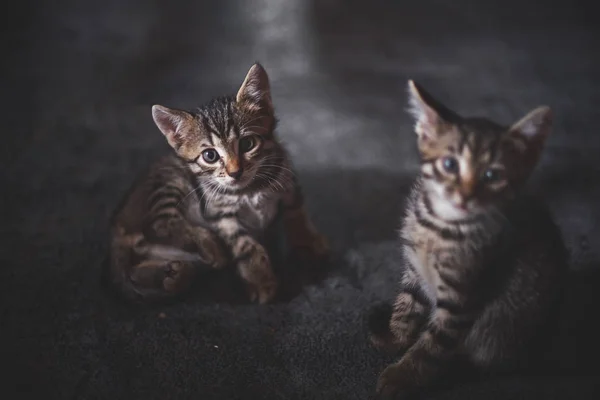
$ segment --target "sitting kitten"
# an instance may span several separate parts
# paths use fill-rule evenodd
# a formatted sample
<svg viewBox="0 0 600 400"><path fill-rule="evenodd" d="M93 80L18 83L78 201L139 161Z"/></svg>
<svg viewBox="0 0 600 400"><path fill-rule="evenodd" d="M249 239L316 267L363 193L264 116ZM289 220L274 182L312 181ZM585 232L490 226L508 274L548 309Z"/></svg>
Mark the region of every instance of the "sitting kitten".
<svg viewBox="0 0 600 400"><path fill-rule="evenodd" d="M155 123L175 152L156 162L142 179L135 184L112 221L111 274L112 281L122 293L131 299L145 301L169 298L186 292L197 272L209 268L222 268L232 260L247 287L250 299L262 303L272 300L278 286L266 251L261 242L262 236L283 204L283 223L290 248L300 250L314 259L326 256L328 250L325 238L318 233L304 210L302 196L284 149L275 136L276 120L272 103L268 76L261 65L255 63L249 71L236 97L217 98L194 113L154 105L151 112Z"/></svg>
<svg viewBox="0 0 600 400"><path fill-rule="evenodd" d="M551 127L551 113L548 107L537 108L511 127L505 127L483 118L463 118L440 104L414 82L409 81L410 106L415 119L418 147L421 159L421 172L410 194L402 228L400 233L406 266L402 281L402 289L393 306L379 309L370 316L371 339L375 345L405 352L398 362L388 366L379 377L377 392L384 397L410 393L430 384L464 360L481 371L490 371L512 365L526 354L535 336L548 320L562 290L561 286L567 267L567 255L558 229L543 206L532 202L520 192L538 160Z"/></svg>

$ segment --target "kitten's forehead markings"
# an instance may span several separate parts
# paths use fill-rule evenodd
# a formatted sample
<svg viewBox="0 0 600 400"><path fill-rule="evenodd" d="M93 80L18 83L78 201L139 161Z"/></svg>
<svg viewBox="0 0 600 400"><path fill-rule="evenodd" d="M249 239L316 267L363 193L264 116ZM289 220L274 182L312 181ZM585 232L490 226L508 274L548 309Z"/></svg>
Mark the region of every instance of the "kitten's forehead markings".
<svg viewBox="0 0 600 400"><path fill-rule="evenodd" d="M211 124L211 122L207 115L201 115L201 122L204 129L204 130L208 135L209 140L213 141L212 138L212 134L213 136L216 132L214 128ZM210 144L214 146L214 142Z"/></svg>
<svg viewBox="0 0 600 400"><path fill-rule="evenodd" d="M228 137L230 142L236 142L237 136L238 138L237 132L234 125L230 125L227 134Z"/></svg>
<svg viewBox="0 0 600 400"><path fill-rule="evenodd" d="M483 163L489 163L491 160L491 152L488 150L487 149L480 157L480 162Z"/></svg>
<svg viewBox="0 0 600 400"><path fill-rule="evenodd" d="M471 166L473 159L473 154L472 150L470 146L464 146L461 152L459 161L461 164L461 170L467 171L466 170L471 168Z"/></svg>
<svg viewBox="0 0 600 400"><path fill-rule="evenodd" d="M482 141L481 137L476 134L475 132L471 132L469 136L470 140L470 143L473 153L478 153L482 145Z"/></svg>
<svg viewBox="0 0 600 400"><path fill-rule="evenodd" d="M462 154L460 154L463 159L467 159L470 161L472 158L472 149L470 145L465 145L467 146L463 146L461 153Z"/></svg>
<svg viewBox="0 0 600 400"><path fill-rule="evenodd" d="M220 143L221 140L219 136L212 132L211 132L210 136L212 144L213 146L216 143Z"/></svg>
<svg viewBox="0 0 600 400"><path fill-rule="evenodd" d="M462 149L459 160L460 169L459 170L459 174L457 174L457 178L464 181L465 183L469 183L473 178L473 170L472 165L473 155L471 147L469 145L465 145Z"/></svg>
<svg viewBox="0 0 600 400"><path fill-rule="evenodd" d="M200 142L199 145L200 148L206 148L211 147L213 146L213 142L212 142L211 138L206 138ZM197 158L201 156L199 154L199 156Z"/></svg>
<svg viewBox="0 0 600 400"><path fill-rule="evenodd" d="M225 129L229 132L233 129L234 125L234 122L232 116L232 105L229 101L226 105L225 116L224 114L225 124Z"/></svg>

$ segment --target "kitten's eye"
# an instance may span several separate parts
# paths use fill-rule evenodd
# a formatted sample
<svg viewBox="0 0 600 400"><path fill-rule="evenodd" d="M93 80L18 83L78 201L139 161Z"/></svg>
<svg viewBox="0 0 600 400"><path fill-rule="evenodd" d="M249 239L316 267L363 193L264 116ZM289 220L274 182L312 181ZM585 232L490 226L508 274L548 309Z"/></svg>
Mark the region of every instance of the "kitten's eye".
<svg viewBox="0 0 600 400"><path fill-rule="evenodd" d="M496 169L488 169L484 172L483 176L483 180L487 183L493 183L499 181L502 177L502 173L500 170Z"/></svg>
<svg viewBox="0 0 600 400"><path fill-rule="evenodd" d="M211 164L215 162L219 159L219 155L215 149L207 149L202 152L202 156L204 160L208 163L212 163Z"/></svg>
<svg viewBox="0 0 600 400"><path fill-rule="evenodd" d="M240 152L244 153L249 151L255 147L257 143L257 139L255 137L251 136L248 136L241 138L239 144L239 148Z"/></svg>
<svg viewBox="0 0 600 400"><path fill-rule="evenodd" d="M458 170L458 163L456 159L452 157L445 157L442 161L442 165L445 170L446 171L450 173L456 173Z"/></svg>

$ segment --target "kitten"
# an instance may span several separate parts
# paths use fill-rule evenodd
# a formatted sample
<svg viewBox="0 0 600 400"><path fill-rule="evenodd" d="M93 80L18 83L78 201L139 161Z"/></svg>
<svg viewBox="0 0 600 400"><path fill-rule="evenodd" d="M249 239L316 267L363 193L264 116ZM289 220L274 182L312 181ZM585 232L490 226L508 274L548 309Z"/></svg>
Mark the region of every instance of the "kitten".
<svg viewBox="0 0 600 400"><path fill-rule="evenodd" d="M508 128L483 118L463 118L439 103L413 81L409 81L410 107L416 122L415 128L421 163L420 174L408 198L406 212L400 234L406 266L402 280L402 288L393 306L376 310L371 315L371 340L377 346L405 352L399 361L388 366L379 377L377 392L384 397L409 393L429 385L463 361L480 371L490 371L511 366L523 360L558 301L567 267L567 254L559 231L545 208L521 192L540 157L545 140L551 129L551 110L547 107L539 107Z"/></svg>
<svg viewBox="0 0 600 400"><path fill-rule="evenodd" d="M146 175L134 185L113 219L110 275L115 286L130 299L147 301L171 298L186 292L199 271L221 268L233 262L246 286L251 300L266 303L274 298L278 285L267 253L261 242L266 229L273 221L282 205L284 228L290 247L315 260L323 259L328 253L327 241L314 227L303 206L303 199L287 154L275 135L276 120L271 97L269 79L263 67L257 63L252 66L235 97L217 98L193 113L157 105L152 108L152 118L174 151L154 164Z"/></svg>

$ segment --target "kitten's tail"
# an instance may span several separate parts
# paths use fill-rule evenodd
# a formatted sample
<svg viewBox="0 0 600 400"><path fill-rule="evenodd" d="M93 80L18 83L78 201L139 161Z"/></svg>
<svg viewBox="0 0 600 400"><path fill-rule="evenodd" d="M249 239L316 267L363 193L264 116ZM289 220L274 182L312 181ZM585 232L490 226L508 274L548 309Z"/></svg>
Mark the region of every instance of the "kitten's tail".
<svg viewBox="0 0 600 400"><path fill-rule="evenodd" d="M182 250L175 247L159 244L148 243L141 233L126 234L123 229L118 228L113 231L112 239L109 270L111 284L126 298L135 302L151 302L165 300L180 294L190 285L195 274L204 268L209 269L200 255Z"/></svg>

